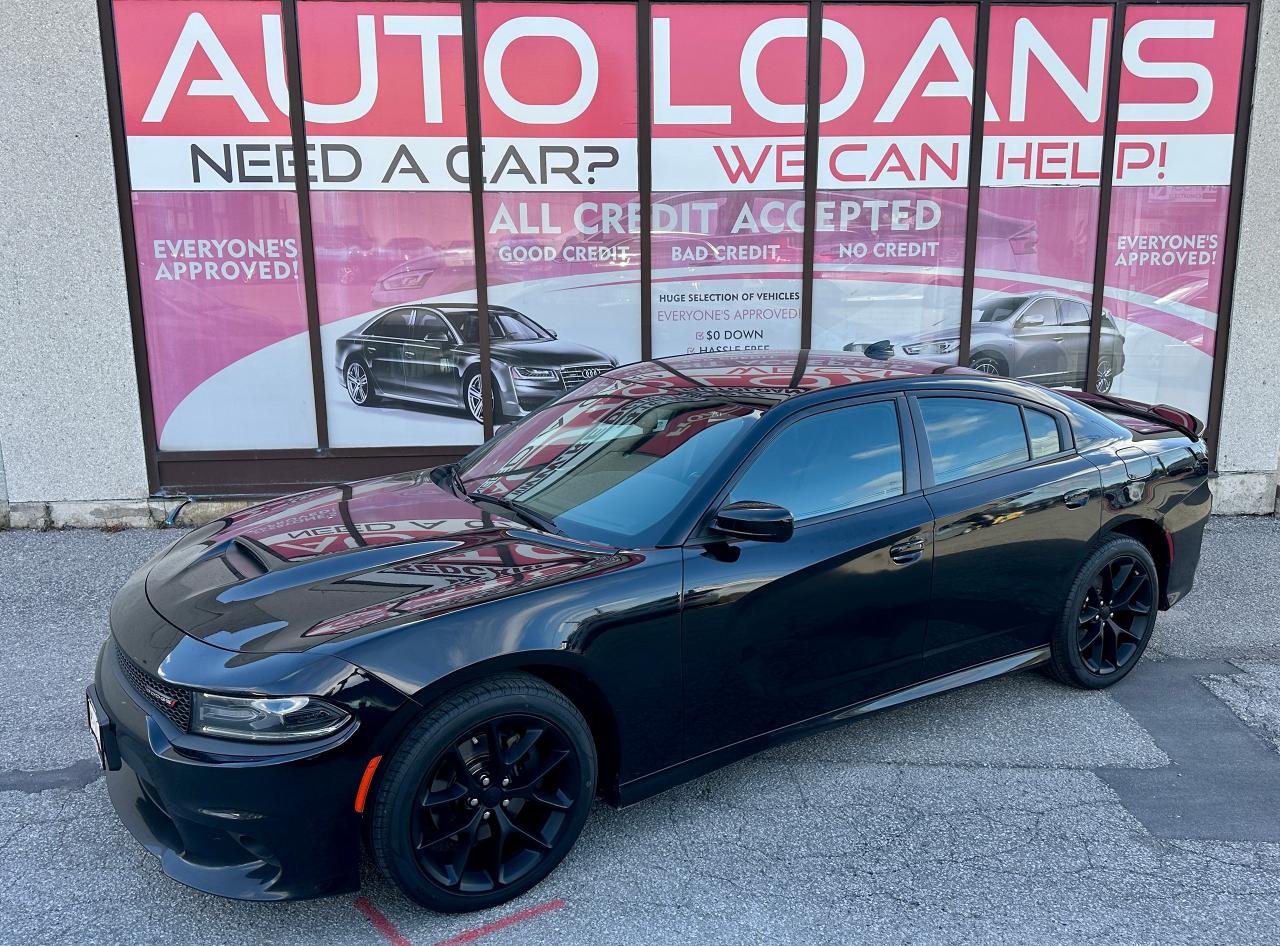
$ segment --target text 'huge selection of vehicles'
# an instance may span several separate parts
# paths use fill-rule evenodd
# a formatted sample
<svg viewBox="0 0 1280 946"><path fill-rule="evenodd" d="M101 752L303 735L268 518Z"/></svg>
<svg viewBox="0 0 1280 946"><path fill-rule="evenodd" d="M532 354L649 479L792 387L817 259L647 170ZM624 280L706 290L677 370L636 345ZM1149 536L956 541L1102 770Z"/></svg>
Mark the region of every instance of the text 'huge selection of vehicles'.
<svg viewBox="0 0 1280 946"><path fill-rule="evenodd" d="M1090 309L1088 303L1071 295L1049 291L992 296L975 306L972 319L969 367L987 374L1028 380L1050 386L1084 386L1087 379L1090 330ZM897 342L850 343L845 350L912 358L941 359L954 355L961 347L957 324ZM1101 316L1096 390L1104 394L1110 391L1115 377L1125 368L1124 338L1111 314L1104 309Z"/></svg>
<svg viewBox="0 0 1280 946"><path fill-rule="evenodd" d="M1103 688L1126 676L1145 651L1157 615L1191 590L1211 502L1200 422L1172 408L1042 387L922 361L797 351L685 356L612 369L502 432L455 465L303 492L242 510L188 534L139 570L117 594L87 704L117 814L171 877L203 890L244 899L284 899L350 891L359 885L362 837L382 870L421 905L451 911L485 908L519 895L546 876L573 846L596 796L626 805L763 747L926 695L1037 664L1077 688Z"/></svg>
<svg viewBox="0 0 1280 946"><path fill-rule="evenodd" d="M354 331L337 339L334 365L353 404L370 407L386 400L406 401L464 410L478 423L483 419L483 386L480 350L480 315L475 304L440 304L404 305L382 312ZM517 418L616 366L616 360L592 348L558 339L557 335L516 310L499 306L489 306L490 372L497 420Z"/></svg>

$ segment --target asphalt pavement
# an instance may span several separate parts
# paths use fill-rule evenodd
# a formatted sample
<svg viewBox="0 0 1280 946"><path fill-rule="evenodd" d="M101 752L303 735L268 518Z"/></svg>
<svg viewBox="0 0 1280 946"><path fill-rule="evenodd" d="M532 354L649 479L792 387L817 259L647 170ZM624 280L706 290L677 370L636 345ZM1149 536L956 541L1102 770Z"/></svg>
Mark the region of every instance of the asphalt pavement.
<svg viewBox="0 0 1280 946"><path fill-rule="evenodd" d="M412 946L473 942L491 946L786 943L809 944L1261 944L1280 944L1280 577L1280 525L1273 519L1214 519L1209 529L1197 589L1160 621L1145 663L1112 691L1082 694L1029 671L882 713L841 729L774 749L625 810L598 805L573 853L551 877L520 900L482 914L447 917L423 912L399 895L367 862L362 894L289 904L237 903L197 893L168 879L114 818L98 773L81 706L113 593L131 571L175 537L163 531L0 532L0 622L5 686L0 690L0 944L260 944Z"/></svg>

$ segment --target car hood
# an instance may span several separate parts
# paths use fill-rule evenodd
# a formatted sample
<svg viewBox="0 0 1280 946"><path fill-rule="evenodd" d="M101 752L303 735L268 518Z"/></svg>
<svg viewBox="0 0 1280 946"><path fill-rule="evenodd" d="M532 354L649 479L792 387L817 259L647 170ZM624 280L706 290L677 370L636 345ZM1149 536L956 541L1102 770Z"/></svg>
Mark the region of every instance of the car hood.
<svg viewBox="0 0 1280 946"><path fill-rule="evenodd" d="M608 356L593 348L560 339L539 339L524 341L495 341L491 347L491 355L510 364L553 367L585 363L610 364Z"/></svg>
<svg viewBox="0 0 1280 946"><path fill-rule="evenodd" d="M189 534L153 563L145 579L147 599L161 616L190 636L225 649L251 653L295 652L560 584L625 566L631 558L624 552L535 532L435 485L424 472L388 477L293 495L252 507Z"/></svg>

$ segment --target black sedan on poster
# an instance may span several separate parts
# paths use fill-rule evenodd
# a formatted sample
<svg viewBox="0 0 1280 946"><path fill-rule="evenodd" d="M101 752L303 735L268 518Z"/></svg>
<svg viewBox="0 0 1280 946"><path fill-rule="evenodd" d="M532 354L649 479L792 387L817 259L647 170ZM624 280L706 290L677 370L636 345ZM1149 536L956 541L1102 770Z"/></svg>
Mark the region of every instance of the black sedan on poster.
<svg viewBox="0 0 1280 946"><path fill-rule="evenodd" d="M426 303L400 306L385 310L337 340L334 365L353 404L363 407L393 401L446 407L467 412L477 423L483 420L483 391L480 354L480 315L474 303ZM522 313L506 307L489 306L489 322L492 389L497 423L519 417L616 366L616 359L590 347L558 339L556 334Z"/></svg>
<svg viewBox="0 0 1280 946"><path fill-rule="evenodd" d="M1039 667L1073 688L1103 689L1131 673L1149 643L1157 615L1191 591L1211 501L1201 424L1182 411L1105 396L1053 391L956 367L807 351L682 356L614 369L509 428L454 465L307 491L239 511L188 534L134 575L117 595L87 704L116 813L172 878L211 893L259 901L335 894L357 888L364 842L381 870L417 903L443 911L481 910L519 895L547 876L573 846L597 796L624 806L767 746L891 706L1024 668Z"/></svg>

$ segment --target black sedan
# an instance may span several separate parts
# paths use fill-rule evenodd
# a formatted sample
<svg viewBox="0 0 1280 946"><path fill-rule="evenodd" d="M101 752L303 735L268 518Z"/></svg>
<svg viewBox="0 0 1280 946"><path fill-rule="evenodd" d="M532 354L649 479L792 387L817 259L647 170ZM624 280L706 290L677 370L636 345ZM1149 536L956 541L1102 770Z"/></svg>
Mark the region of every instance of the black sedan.
<svg viewBox="0 0 1280 946"><path fill-rule="evenodd" d="M436 303L400 306L381 313L336 341L334 366L351 401L362 408L390 400L442 406L465 411L477 422L483 422L483 393L480 352L480 316L475 304ZM490 367L495 419L500 422L521 416L615 366L616 360L591 347L565 341L521 312L505 307L489 306Z"/></svg>
<svg viewBox="0 0 1280 946"><path fill-rule="evenodd" d="M305 492L244 510L186 535L135 575L118 594L87 705L118 815L172 877L199 889L246 899L284 899L356 889L363 836L380 868L417 902L447 912L484 908L518 895L546 876L573 845L596 795L626 805L763 747L889 706L1032 665L1077 688L1104 688L1131 672L1149 641L1157 614L1190 591L1211 501L1199 422L1183 412L1104 396L1068 394L949 366L793 351L682 357L617 368L518 423L456 465Z"/></svg>

